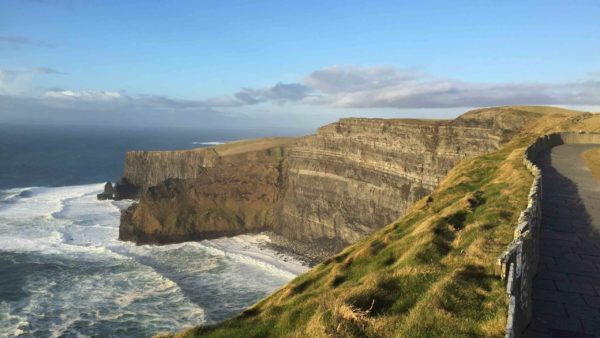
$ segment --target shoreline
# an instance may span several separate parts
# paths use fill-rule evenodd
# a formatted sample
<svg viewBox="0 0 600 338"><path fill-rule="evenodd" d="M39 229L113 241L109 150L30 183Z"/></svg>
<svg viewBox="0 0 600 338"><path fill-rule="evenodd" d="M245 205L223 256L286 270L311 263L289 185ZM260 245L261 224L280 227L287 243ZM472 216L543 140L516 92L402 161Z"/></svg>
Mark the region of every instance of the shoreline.
<svg viewBox="0 0 600 338"><path fill-rule="evenodd" d="M283 236L270 231L265 231L259 233L267 236L270 241L262 244L266 248L273 250L283 255L291 256L305 264L310 268L314 267L328 258L334 255L346 246L345 245L338 249L342 244L338 243L328 246L332 248L328 251L325 246L317 244L307 243L289 239ZM286 261L284 256L284 261Z"/></svg>

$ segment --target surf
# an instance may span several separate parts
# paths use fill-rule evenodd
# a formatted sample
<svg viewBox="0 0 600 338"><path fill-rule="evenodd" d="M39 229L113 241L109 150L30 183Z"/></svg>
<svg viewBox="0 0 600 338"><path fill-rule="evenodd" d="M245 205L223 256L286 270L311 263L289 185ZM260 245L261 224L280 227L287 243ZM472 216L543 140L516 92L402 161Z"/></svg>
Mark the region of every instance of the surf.
<svg viewBox="0 0 600 338"><path fill-rule="evenodd" d="M97 201L96 194L103 189L102 183L75 186L14 188L0 191L0 260L6 273L0 275L0 304L0 336L37 335L51 336L72 335L150 335L159 331L171 331L203 323L213 323L229 318L308 269L302 262L265 247L268 237L258 234L161 246L149 245L136 246L132 243L117 241L120 211L133 201Z"/></svg>

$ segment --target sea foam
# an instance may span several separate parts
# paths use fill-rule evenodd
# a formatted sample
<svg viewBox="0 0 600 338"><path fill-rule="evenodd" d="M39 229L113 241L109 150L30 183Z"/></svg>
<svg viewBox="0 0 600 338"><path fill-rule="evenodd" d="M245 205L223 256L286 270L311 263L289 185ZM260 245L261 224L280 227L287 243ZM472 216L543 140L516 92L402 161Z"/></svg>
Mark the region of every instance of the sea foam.
<svg viewBox="0 0 600 338"><path fill-rule="evenodd" d="M177 330L187 326L219 321L232 316L307 269L301 262L264 247L269 238L263 235L244 235L235 237L160 246L148 245L137 246L133 243L117 241L120 210L127 207L132 201L98 201L95 195L102 190L103 184L51 188L39 187L13 189L0 191L0 262L8 273L0 275L0 292L10 292L0 303L0 336L34 335L49 336L147 336L159 331Z"/></svg>

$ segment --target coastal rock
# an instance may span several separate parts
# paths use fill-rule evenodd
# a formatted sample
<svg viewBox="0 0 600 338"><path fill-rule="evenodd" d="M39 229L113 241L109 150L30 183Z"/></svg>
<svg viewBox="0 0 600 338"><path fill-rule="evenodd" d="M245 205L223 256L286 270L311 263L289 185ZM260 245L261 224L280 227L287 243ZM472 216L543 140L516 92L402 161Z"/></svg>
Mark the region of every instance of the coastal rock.
<svg viewBox="0 0 600 338"><path fill-rule="evenodd" d="M114 188L111 182L110 181L105 184L103 192L99 194L97 194L97 199L100 200L114 200L116 196L116 193Z"/></svg>
<svg viewBox="0 0 600 338"><path fill-rule="evenodd" d="M153 186L146 184L140 185L144 190L138 202L122 213L119 239L142 243L169 243L190 240L212 238L265 230L274 226L273 206L279 198L282 179L282 163L285 155L286 145L294 141L291 137L237 142L215 148L175 152L155 152L143 154L139 152L127 155L130 167L126 168L130 181L142 184L146 178L154 182L161 181ZM164 170L173 176L160 181L165 175ZM173 167L169 167L169 161L175 161Z"/></svg>
<svg viewBox="0 0 600 338"><path fill-rule="evenodd" d="M463 159L498 149L500 143L506 140L525 123L516 118L509 122L496 116L485 115L478 118L467 115L453 121L347 118L319 129L317 135L305 137L292 147L286 160L286 185L282 200L278 205L276 226L273 230L287 237L304 241L322 240L327 239L351 243L404 214L408 207L431 192L450 169Z"/></svg>
<svg viewBox="0 0 600 338"><path fill-rule="evenodd" d="M115 192L115 200L130 199L135 199L139 197L140 189L135 185L129 181L126 177L122 177L119 181L117 181L114 188Z"/></svg>

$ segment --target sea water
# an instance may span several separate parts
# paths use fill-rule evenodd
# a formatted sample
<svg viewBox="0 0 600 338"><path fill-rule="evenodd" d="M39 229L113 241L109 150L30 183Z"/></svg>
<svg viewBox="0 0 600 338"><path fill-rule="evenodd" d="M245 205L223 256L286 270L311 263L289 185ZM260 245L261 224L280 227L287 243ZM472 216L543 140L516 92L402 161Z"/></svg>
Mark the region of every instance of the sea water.
<svg viewBox="0 0 600 338"><path fill-rule="evenodd" d="M132 201L98 201L95 196L104 188L102 183L76 185L47 187L13 187L0 190L0 337L68 337L91 336L114 337L146 337L161 331L179 330L194 325L212 323L232 317L307 269L301 262L264 247L269 239L263 235L248 235L161 246L139 245L117 240L120 210L127 207ZM184 143L203 142L218 142L202 140Z"/></svg>

